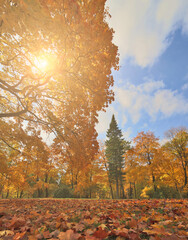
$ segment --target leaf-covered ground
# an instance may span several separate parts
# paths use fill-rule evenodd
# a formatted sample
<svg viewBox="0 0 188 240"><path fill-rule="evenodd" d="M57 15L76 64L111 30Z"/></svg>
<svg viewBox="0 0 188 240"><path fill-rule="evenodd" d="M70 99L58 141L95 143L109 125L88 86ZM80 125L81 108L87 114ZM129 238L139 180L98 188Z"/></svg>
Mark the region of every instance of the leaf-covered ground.
<svg viewBox="0 0 188 240"><path fill-rule="evenodd" d="M40 239L83 240L112 239L122 240L127 239L137 240L141 239L160 240L158 239L169 240L188 239L188 200L81 200L71 199L61 200L51 199L35 200L0 200L0 239L14 239L31 240Z"/></svg>

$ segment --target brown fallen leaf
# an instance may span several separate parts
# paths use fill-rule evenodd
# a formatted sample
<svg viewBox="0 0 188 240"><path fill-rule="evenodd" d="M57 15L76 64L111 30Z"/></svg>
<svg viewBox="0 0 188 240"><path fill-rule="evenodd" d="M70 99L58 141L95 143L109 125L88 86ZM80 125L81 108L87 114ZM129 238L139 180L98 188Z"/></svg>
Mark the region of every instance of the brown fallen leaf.
<svg viewBox="0 0 188 240"><path fill-rule="evenodd" d="M51 238L49 230L45 231L41 234L45 237L44 238L48 239Z"/></svg>
<svg viewBox="0 0 188 240"><path fill-rule="evenodd" d="M161 240L186 240L187 238L186 237L184 238L181 237L181 238L174 234L170 235L172 236L165 236L161 237Z"/></svg>
<svg viewBox="0 0 188 240"><path fill-rule="evenodd" d="M55 237L55 238L59 235L60 231L58 230L56 230L52 232L51 231L50 236L51 238Z"/></svg>
<svg viewBox="0 0 188 240"><path fill-rule="evenodd" d="M22 233L19 232L17 233L16 234L13 238L13 240L23 240L27 239L27 233L26 232L22 232Z"/></svg>
<svg viewBox="0 0 188 240"><path fill-rule="evenodd" d="M88 229L84 232L86 236L87 235L91 235L95 232L93 230L89 229Z"/></svg>
<svg viewBox="0 0 188 240"><path fill-rule="evenodd" d="M134 240L141 240L141 239L138 233L131 232L130 234L129 232L129 239Z"/></svg>
<svg viewBox="0 0 188 240"><path fill-rule="evenodd" d="M158 235L162 235L167 236L173 235L170 233L165 231L165 229L163 228L159 229L161 228L156 229L158 228L156 228L149 230L150 229L146 230L143 230L143 232L147 233L149 235L156 235L154 234Z"/></svg>
<svg viewBox="0 0 188 240"><path fill-rule="evenodd" d="M0 218L7 215L6 211L4 210L6 209L0 209Z"/></svg>
<svg viewBox="0 0 188 240"><path fill-rule="evenodd" d="M76 231L82 231L85 227L85 225L83 224L78 223L78 225L77 223L74 227Z"/></svg>
<svg viewBox="0 0 188 240"><path fill-rule="evenodd" d="M60 232L58 236L59 239L62 240L75 240L79 239L80 236L81 238L81 234L75 233L74 232L74 231L70 229L70 230L65 231L67 232Z"/></svg>
<svg viewBox="0 0 188 240"><path fill-rule="evenodd" d="M14 217L11 222L9 227L11 228L18 229L19 229L19 228L24 226L26 222L25 219L21 218Z"/></svg>

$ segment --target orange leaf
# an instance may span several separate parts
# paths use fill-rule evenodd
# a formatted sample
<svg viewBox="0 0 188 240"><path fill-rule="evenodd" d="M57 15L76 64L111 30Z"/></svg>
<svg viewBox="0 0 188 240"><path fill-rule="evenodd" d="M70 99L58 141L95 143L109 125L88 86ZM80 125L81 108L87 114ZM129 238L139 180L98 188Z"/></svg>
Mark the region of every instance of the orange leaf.
<svg viewBox="0 0 188 240"><path fill-rule="evenodd" d="M100 228L95 232L94 232L93 236L98 237L96 238L102 239L106 238L108 236L108 232L106 230L102 230L102 228Z"/></svg>

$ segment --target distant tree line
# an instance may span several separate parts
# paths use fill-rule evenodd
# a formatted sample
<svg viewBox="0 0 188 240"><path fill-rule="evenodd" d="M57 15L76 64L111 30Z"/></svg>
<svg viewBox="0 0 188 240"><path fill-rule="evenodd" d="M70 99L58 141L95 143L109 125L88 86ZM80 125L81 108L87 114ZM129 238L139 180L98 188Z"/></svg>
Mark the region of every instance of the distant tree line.
<svg viewBox="0 0 188 240"><path fill-rule="evenodd" d="M39 198L43 197L68 198L114 198L118 199L147 198L184 198L188 196L187 172L188 146L188 130L182 127L171 129L165 134L168 140L165 144L160 145L159 140L152 132L141 132L133 139L132 143L124 139L113 114L107 134L106 143L99 142L99 150L92 159L82 158L79 154L73 158L65 155L60 146L55 141L50 147L45 143L40 136L40 132L30 128L30 135L24 135L25 146L22 153L10 148L4 155L6 147L1 149L0 182L0 190L1 198ZM79 151L86 151L86 149L79 149Z"/></svg>

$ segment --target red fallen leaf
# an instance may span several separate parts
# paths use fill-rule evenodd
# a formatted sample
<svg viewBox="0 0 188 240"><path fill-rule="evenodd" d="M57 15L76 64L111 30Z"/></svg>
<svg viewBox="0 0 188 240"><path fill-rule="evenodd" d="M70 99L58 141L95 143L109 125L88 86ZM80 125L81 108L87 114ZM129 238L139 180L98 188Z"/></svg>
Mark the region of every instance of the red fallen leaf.
<svg viewBox="0 0 188 240"><path fill-rule="evenodd" d="M138 234L138 233L131 232L130 234L129 232L129 239L134 240L141 240L141 239Z"/></svg>
<svg viewBox="0 0 188 240"><path fill-rule="evenodd" d="M119 236L126 237L128 236L128 231L129 233L128 229L124 228L120 230L119 235Z"/></svg>
<svg viewBox="0 0 188 240"><path fill-rule="evenodd" d="M60 234L58 236L59 239L62 240L76 240L80 238L81 236L81 234L75 233L74 232L74 231L70 229L70 230L65 231L67 232L60 232Z"/></svg>
<svg viewBox="0 0 188 240"><path fill-rule="evenodd" d="M107 231L105 230L101 230L103 229L99 227L99 229L95 232L94 232L93 236L94 236L100 239L104 239L105 238L109 235Z"/></svg>
<svg viewBox="0 0 188 240"><path fill-rule="evenodd" d="M125 237L125 238L129 236L128 235L129 230L125 228L124 228L120 230L115 230L115 229L111 231L112 234L116 236Z"/></svg>
<svg viewBox="0 0 188 240"><path fill-rule="evenodd" d="M9 227L11 228L18 229L19 229L19 228L24 226L26 222L25 219L21 218L13 218Z"/></svg>
<svg viewBox="0 0 188 240"><path fill-rule="evenodd" d="M117 219L117 216L114 214L110 214L108 217L112 219Z"/></svg>
<svg viewBox="0 0 188 240"><path fill-rule="evenodd" d="M137 227L137 223L138 224L136 220L132 218L128 223L129 227L133 228Z"/></svg>

